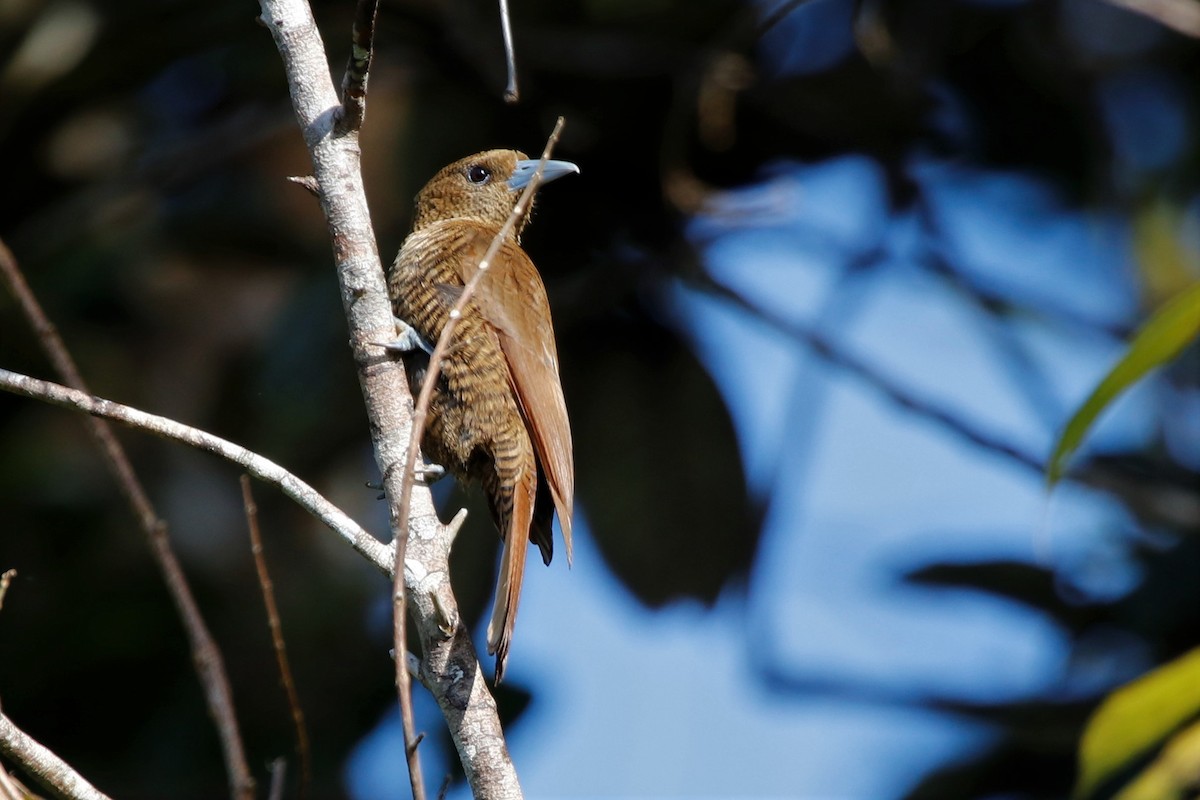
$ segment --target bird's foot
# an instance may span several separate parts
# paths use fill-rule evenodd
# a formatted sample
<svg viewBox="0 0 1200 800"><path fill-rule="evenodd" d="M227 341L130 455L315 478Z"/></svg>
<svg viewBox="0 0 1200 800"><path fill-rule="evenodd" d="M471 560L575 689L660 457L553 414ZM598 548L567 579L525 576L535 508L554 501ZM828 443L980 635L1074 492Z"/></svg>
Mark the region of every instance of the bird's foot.
<svg viewBox="0 0 1200 800"><path fill-rule="evenodd" d="M396 329L396 338L389 342L378 342L379 345L393 352L407 353L419 350L432 355L433 346L411 326L399 317L394 317Z"/></svg>
<svg viewBox="0 0 1200 800"><path fill-rule="evenodd" d="M442 465L431 463L419 465L414 468L415 479L427 486L434 484L443 478L446 474L446 469Z"/></svg>

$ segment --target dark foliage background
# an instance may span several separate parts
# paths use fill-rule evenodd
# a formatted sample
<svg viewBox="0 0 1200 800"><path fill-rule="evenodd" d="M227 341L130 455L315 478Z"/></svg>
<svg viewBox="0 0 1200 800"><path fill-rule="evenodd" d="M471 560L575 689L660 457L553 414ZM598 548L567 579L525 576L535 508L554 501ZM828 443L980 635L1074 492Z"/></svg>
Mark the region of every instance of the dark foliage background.
<svg viewBox="0 0 1200 800"><path fill-rule="evenodd" d="M751 183L778 158L808 163L855 152L884 170L893 211L919 209L924 199L907 166L914 150L1050 182L1072 206L1142 220L1165 205L1195 223L1200 52L1195 41L1107 3L861 2L782 3L513 0L522 103L506 107L496 8L487 2L384 0L363 145L367 185L381 252L394 253L408 227L409 199L435 169L466 153L502 145L537 151L557 114L569 120L557 156L580 162L584 175L547 189L526 243L550 290L576 439L579 497L599 552L626 591L651 610L687 597L710 603L750 581L770 496L750 496L730 414L712 378L664 305L664 287L677 283L720 294L686 225L717 192ZM308 171L276 52L249 3L34 1L0 3L0 229L97 393L213 431L283 463L381 532L383 513L363 483L374 477L322 220L313 199L282 179ZM75 416L0 394L0 567L20 571L0 619L0 696L5 712L113 795L215 797L226 791L218 751L180 629L134 525ZM282 499L260 486L257 494L296 677L315 733L315 796L341 796L345 756L393 703L382 580ZM1158 441L1089 461L1079 471L1177 548L1135 547L1139 586L1110 603L1073 603L1048 569L1021 563L925 564L906 577L925 586L971 587L1025 604L1077 635L1102 621L1136 635L1153 665L1191 648L1200 637L1197 475ZM252 766L291 751L291 735L253 577L234 471L208 457L128 432L122 436L161 510L229 664ZM1060 796L1070 789L1078 732L1099 691L1002 705L912 697L948 716L986 721L1000 733L993 747L895 792L915 797ZM1169 87L1194 136L1166 162L1148 164L1121 151L1120 120L1136 103L1105 117L1094 97L1115 76ZM447 503L471 505L474 523L455 553L461 603L477 618L490 597L495 542L477 499L454 491ZM0 366L51 376L14 304L0 296ZM321 2L316 11L338 74L347 57L352 4ZM1026 312L1019 302L980 291L981 309L1002 325ZM1138 276L1147 307L1184 278L1158 269ZM745 679L784 694L810 691L750 665ZM513 714L538 694L537 686L512 686L500 695ZM971 286L951 257L931 267L939 282ZM1179 491L1190 513L1166 514L1161 488ZM1194 390L1194 353L1170 379ZM845 273L887 267L847 252ZM858 42L845 56L825 58L830 41L850 40ZM914 424L946 424L913 408Z"/></svg>

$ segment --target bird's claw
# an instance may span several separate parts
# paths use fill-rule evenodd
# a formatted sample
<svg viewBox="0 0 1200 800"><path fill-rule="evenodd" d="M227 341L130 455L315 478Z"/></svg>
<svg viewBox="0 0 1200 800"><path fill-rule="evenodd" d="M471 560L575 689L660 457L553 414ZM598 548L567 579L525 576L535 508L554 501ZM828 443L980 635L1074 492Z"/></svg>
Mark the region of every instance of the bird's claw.
<svg viewBox="0 0 1200 800"><path fill-rule="evenodd" d="M398 317L394 317L396 332L396 338L389 342L378 342L381 346L390 351L405 353L421 350L430 356L433 351L432 345L405 321Z"/></svg>
<svg viewBox="0 0 1200 800"><path fill-rule="evenodd" d="M446 475L446 470L443 466L432 463L421 465L414 467L414 475L416 479L425 485L431 485L442 479Z"/></svg>

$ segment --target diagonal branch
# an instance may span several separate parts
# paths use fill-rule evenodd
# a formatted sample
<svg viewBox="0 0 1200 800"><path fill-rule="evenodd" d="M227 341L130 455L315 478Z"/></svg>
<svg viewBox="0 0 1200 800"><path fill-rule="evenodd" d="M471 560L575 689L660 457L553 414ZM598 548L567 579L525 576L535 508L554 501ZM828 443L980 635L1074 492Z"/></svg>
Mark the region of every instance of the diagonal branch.
<svg viewBox="0 0 1200 800"><path fill-rule="evenodd" d="M385 574L390 575L392 564L391 548L374 538L343 512L306 483L277 464L239 445L188 425L50 382L41 380L0 368L0 389L118 422L207 451L239 465L256 478L277 485L282 492L330 528Z"/></svg>
<svg viewBox="0 0 1200 800"><path fill-rule="evenodd" d="M1111 4L1156 20L1161 24L1185 35L1195 38L1200 38L1200 4L1192 0L1108 0Z"/></svg>
<svg viewBox="0 0 1200 800"><path fill-rule="evenodd" d="M136 515L183 624L193 656L193 661L221 742L232 797L242 800L253 799L255 783L248 766L234 709L232 690L220 650L205 622L169 540L166 523L159 517L120 443L105 420L93 417L89 426L107 464ZM0 271L34 331L43 350L63 380L77 391L88 392L87 386L56 328L44 312L26 281L15 258L4 242L0 239Z"/></svg>
<svg viewBox="0 0 1200 800"><path fill-rule="evenodd" d="M4 714L0 712L0 752L20 765L22 769L58 796L75 800L109 800L108 796L97 790L54 753L39 743L19 728Z"/></svg>
<svg viewBox="0 0 1200 800"><path fill-rule="evenodd" d="M710 278L705 278L696 287L717 297L727 300L773 328L780 333L808 346L815 355L861 380L898 406L931 420L946 430L968 442L1007 459L1041 475L1043 467L1041 459L962 419L951 411L915 394L844 349L815 329L785 318L766 308L749 300L735 290Z"/></svg>

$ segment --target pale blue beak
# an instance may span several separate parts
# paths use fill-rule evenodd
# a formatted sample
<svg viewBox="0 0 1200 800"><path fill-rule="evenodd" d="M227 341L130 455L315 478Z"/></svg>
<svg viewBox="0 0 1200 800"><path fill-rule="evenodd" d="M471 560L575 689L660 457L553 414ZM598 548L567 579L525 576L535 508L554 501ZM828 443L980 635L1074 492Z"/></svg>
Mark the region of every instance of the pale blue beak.
<svg viewBox="0 0 1200 800"><path fill-rule="evenodd" d="M509 189L513 191L519 191L526 187L533 177L540 161L536 159L519 160L512 175L507 182ZM571 162L555 160L548 160L545 164L540 182L547 183L565 175L580 172L579 166Z"/></svg>

